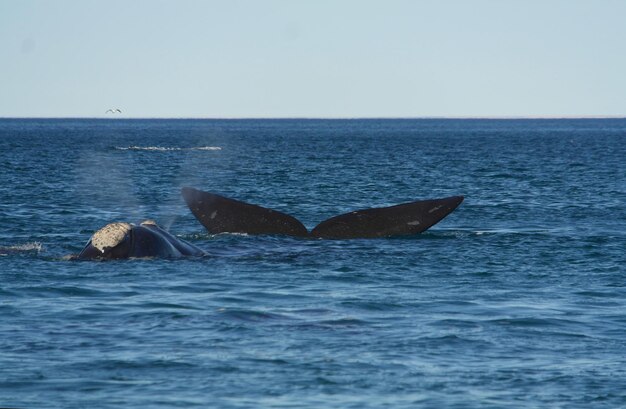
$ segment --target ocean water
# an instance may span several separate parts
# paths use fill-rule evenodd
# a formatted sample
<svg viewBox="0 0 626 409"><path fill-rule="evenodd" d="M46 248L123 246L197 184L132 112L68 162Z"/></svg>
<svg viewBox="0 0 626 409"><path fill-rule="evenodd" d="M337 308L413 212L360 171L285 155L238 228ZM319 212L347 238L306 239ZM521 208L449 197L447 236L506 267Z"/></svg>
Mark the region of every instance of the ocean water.
<svg viewBox="0 0 626 409"><path fill-rule="evenodd" d="M0 119L0 406L23 408L170 408L174 407L269 408L480 408L561 408L626 407L626 119L526 120L71 120ZM181 186L191 186L290 213L310 228L326 218L352 210L461 194L466 201L438 225L415 237L360 240L317 240L273 236L209 235L189 212L180 196ZM65 255L79 252L94 231L112 221L138 222L148 217L209 252L206 258L88 262L63 261Z"/></svg>

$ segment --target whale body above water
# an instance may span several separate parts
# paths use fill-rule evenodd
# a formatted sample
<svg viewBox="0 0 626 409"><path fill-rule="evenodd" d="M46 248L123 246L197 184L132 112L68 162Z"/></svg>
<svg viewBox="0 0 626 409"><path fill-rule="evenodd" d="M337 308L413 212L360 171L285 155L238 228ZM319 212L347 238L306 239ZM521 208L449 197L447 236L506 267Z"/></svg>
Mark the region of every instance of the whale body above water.
<svg viewBox="0 0 626 409"><path fill-rule="evenodd" d="M98 230L90 239L85 247L75 258L80 260L103 259L149 258L175 258L185 256L204 256L204 251L194 245L176 237L161 228L154 221L148 220L138 225L120 222L111 223Z"/></svg>
<svg viewBox="0 0 626 409"><path fill-rule="evenodd" d="M464 198L459 196L410 202L387 207L363 209L335 216L320 223L309 232L299 220L285 213L185 186L182 190L182 195L192 213L211 234L230 233L243 233L251 235L283 235L307 238L330 239L383 238L419 234L436 224L459 206ZM149 257L174 258L185 256L202 256L206 254L203 250L190 243L176 237L158 226L155 222L149 220L137 225L119 222L109 224L94 233L80 254L74 258L81 260L104 259L143 258Z"/></svg>
<svg viewBox="0 0 626 409"><path fill-rule="evenodd" d="M224 233L273 234L332 239L378 238L413 235L423 232L444 218L460 205L464 196L456 196L438 199L416 201L388 207L372 208L354 211L333 217L320 223L309 232L302 223L295 218L282 212L224 197L216 194L205 192L189 187L183 187L182 192L183 198L194 215L211 234Z"/></svg>

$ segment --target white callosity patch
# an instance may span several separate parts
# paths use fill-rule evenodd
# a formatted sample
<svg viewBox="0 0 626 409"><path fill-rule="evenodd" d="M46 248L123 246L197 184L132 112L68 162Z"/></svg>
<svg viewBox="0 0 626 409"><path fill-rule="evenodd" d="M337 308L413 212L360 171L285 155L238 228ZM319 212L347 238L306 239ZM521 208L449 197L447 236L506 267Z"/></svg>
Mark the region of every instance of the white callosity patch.
<svg viewBox="0 0 626 409"><path fill-rule="evenodd" d="M442 207L444 206L442 205L438 205L440 206L437 206L429 210L428 213L433 213L433 212L438 210Z"/></svg>
<svg viewBox="0 0 626 409"><path fill-rule="evenodd" d="M121 222L115 222L107 225L96 232L92 237L91 244L103 253L104 253L105 249L115 247L123 241L125 237L129 234L132 228L132 224Z"/></svg>
<svg viewBox="0 0 626 409"><path fill-rule="evenodd" d="M147 225L158 226L156 222L154 220L148 219L141 222L141 225Z"/></svg>
<svg viewBox="0 0 626 409"><path fill-rule="evenodd" d="M411 226L415 226L420 225L420 221L416 220L414 221L408 222L407 225Z"/></svg>

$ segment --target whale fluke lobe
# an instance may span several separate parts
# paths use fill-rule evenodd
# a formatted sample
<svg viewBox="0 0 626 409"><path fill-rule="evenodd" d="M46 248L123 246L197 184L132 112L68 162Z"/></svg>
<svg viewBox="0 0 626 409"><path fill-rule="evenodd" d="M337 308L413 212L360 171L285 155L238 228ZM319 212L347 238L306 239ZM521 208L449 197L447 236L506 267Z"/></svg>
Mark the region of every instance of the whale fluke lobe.
<svg viewBox="0 0 626 409"><path fill-rule="evenodd" d="M257 235L263 234L274 235L307 236L308 232L302 223L292 216L274 210L224 197L216 194L205 192L189 187L183 187L182 192L183 197L192 213L211 234L228 233L243 233Z"/></svg>
<svg viewBox="0 0 626 409"><path fill-rule="evenodd" d="M388 207L359 210L333 217L317 225L311 232L311 236L322 238L344 239L353 238L377 238L410 235L418 234L426 230L441 220L459 206L463 200L463 196L454 196L449 198L418 201Z"/></svg>
<svg viewBox="0 0 626 409"><path fill-rule="evenodd" d="M446 198L418 201L388 207L359 210L333 217L319 224L309 233L302 223L293 217L283 213L188 187L183 187L182 194L188 206L194 215L210 233L278 234L291 236L339 239L360 238L378 238L418 234L426 230L441 220L458 207L463 200L463 196L455 196Z"/></svg>

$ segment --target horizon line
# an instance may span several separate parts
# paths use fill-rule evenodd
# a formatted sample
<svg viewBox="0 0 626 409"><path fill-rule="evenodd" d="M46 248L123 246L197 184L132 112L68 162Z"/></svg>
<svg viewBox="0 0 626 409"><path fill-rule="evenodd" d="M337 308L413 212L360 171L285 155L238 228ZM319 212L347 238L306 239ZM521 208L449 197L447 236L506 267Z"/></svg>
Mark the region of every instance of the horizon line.
<svg viewBox="0 0 626 409"><path fill-rule="evenodd" d="M522 115L484 116L378 116L339 116L335 117L311 116L278 116L274 117L268 116L235 116L213 117L208 116L204 117L196 116L182 117L168 116L126 116L122 115L112 116L33 116L0 116L0 119L108 119L112 120L121 119L137 120L156 119L171 120L175 119L180 120L190 119L197 120L401 120L424 119L473 119L477 120L481 119L500 120L533 119L626 119L626 114L624 115L534 115L526 116Z"/></svg>

